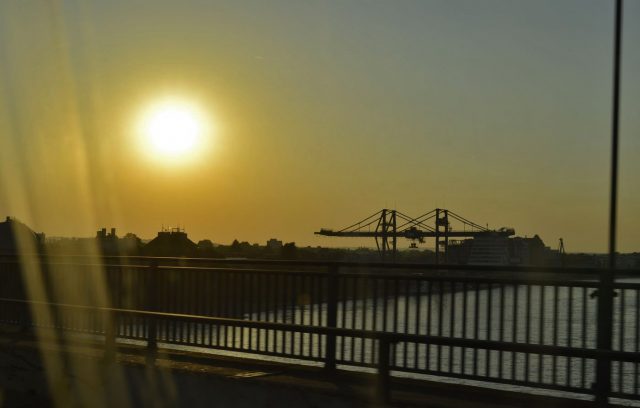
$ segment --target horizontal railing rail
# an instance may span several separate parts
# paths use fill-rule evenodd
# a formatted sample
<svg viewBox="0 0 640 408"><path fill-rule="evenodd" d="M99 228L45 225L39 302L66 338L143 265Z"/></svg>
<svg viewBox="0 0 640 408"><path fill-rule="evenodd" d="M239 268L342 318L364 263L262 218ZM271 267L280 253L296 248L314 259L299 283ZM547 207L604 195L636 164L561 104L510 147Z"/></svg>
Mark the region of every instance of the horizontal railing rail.
<svg viewBox="0 0 640 408"><path fill-rule="evenodd" d="M468 348L480 348L488 350L543 354L571 357L592 358L602 357L633 362L640 362L640 354L632 352L627 352L593 349L584 349L567 347L470 339L453 338L440 336L385 332L318 326L313 326L272 322L255 321L238 319L171 313L77 305L0 298L0 302L25 304L33 307L44 306L57 309L71 309L95 312L113 316L121 315L141 317L162 320L178 320L199 323L205 323L223 326L232 326L257 329L285 331L294 331L302 333L343 336L377 340L383 340L393 343L403 342L453 346Z"/></svg>
<svg viewBox="0 0 640 408"><path fill-rule="evenodd" d="M323 267L377 269L420 270L426 271L443 270L482 272L542 273L559 274L598 275L605 273L610 273L610 269L605 267L526 266L512 265L473 265L451 264L434 264L394 262L327 261L323 260L292 260L270 259L254 259L187 257L128 256L99 256L100 264L112 262L120 266L122 261L128 261L130 266L147 266L153 264L194 266L200 264L259 265L283 266L292 267ZM33 257L47 263L55 263L61 260L68 263L78 264L80 260L87 259L95 262L96 257L81 255L50 255L34 254ZM13 255L0 255L0 262L20 262L29 257ZM618 274L627 275L640 275L640 268L621 268L614 271Z"/></svg>

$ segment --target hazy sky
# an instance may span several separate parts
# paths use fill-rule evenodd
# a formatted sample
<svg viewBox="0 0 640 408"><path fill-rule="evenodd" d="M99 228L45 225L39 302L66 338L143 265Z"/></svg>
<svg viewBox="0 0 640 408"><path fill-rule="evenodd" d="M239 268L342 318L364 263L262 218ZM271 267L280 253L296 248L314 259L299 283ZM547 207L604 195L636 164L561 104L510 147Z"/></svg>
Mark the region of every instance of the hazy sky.
<svg viewBox="0 0 640 408"><path fill-rule="evenodd" d="M162 225L184 225L191 238L227 243L235 238L262 243L272 237L304 245L349 246L362 243L312 235L321 227L344 227L386 206L416 216L437 207L448 208L482 225L514 227L520 236L538 234L553 248L562 236L568 251L607 251L613 13L614 0L268 1L12 1L0 3L0 215L14 215L47 235L90 236L102 225L151 239ZM640 251L640 49L640 0L625 1L619 249ZM135 130L145 107L170 96L198 105L211 124L210 143L193 161L165 166L143 152Z"/></svg>

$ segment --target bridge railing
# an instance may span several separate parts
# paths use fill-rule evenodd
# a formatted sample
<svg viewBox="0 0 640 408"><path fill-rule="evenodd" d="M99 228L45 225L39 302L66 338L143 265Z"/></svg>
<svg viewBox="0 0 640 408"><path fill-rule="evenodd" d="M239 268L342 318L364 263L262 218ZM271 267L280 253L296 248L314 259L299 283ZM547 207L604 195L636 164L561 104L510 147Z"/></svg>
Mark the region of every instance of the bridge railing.
<svg viewBox="0 0 640 408"><path fill-rule="evenodd" d="M597 360L611 361L609 396L639 399L638 350L640 342L640 283L614 283L613 350L597 350L598 270L571 270L555 268L528 268L292 262L238 262L198 261L202 266L157 265L180 261L147 258L111 264L48 262L39 270L42 286L39 299L23 283L25 274L17 263L2 262L0 293L0 320L6 323L47 327L114 338L147 341L152 349L166 343L300 360L323 362L329 369L341 365L438 376L593 394ZM115 325L106 324L105 311L114 314ZM98 279L107 298L99 302L99 288Z"/></svg>

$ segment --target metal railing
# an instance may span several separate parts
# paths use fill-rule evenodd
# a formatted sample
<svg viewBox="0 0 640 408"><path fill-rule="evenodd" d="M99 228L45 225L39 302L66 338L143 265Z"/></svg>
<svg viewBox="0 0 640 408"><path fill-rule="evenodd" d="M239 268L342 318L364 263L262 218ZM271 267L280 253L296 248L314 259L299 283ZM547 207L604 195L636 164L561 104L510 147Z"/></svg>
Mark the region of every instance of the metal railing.
<svg viewBox="0 0 640 408"><path fill-rule="evenodd" d="M18 262L0 263L0 322L39 326L106 336L108 343L118 338L146 341L152 350L162 343L321 362L331 370L338 365L377 368L385 385L389 371L467 379L590 394L596 394L596 362L606 360L611 364L607 396L640 400L639 376L640 314L640 283L613 283L616 295L612 315L611 350L597 349L599 274L604 271L549 268L530 268L294 262L189 260L204 266L160 266L156 263L185 262L177 259L125 259L132 265L49 262L42 265L43 299L26 296ZM96 275L86 271L99 268L108 296L106 304L97 304L93 297L79 295L92 293ZM49 313L37 313L38 308L45 308Z"/></svg>

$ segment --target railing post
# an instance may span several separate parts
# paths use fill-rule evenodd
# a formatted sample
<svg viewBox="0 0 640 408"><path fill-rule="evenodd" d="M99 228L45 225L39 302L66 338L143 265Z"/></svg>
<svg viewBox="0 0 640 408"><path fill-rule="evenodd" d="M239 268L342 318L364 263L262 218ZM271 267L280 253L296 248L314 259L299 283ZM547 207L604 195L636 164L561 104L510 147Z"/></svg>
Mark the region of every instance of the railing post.
<svg viewBox="0 0 640 408"><path fill-rule="evenodd" d="M378 397L380 402L384 404L388 403L390 400L390 340L384 335L378 339Z"/></svg>
<svg viewBox="0 0 640 408"><path fill-rule="evenodd" d="M158 275L157 277L158 266L156 260L152 260L149 266L148 271L149 277L147 289L147 310L152 311L158 311L158 302L157 283ZM147 349L146 360L147 364L154 364L157 356L158 347L157 342L157 319L153 317L150 317L148 323L148 328Z"/></svg>
<svg viewBox="0 0 640 408"><path fill-rule="evenodd" d="M111 362L115 361L116 351L116 346L117 314L109 312L104 312L103 317L105 324L105 345L104 360L107 362Z"/></svg>
<svg viewBox="0 0 640 408"><path fill-rule="evenodd" d="M329 328L337 328L337 314L338 292L338 267L333 265L329 266L327 278L327 312L326 323ZM325 369L330 370L335 370L336 366L336 336L334 333L326 334L325 353Z"/></svg>
<svg viewBox="0 0 640 408"><path fill-rule="evenodd" d="M611 172L609 220L609 268L601 273L598 291L598 319L597 348L604 352L612 350L613 312L613 292L614 276L616 265L617 208L618 184L618 167L620 100L620 89L623 11L623 0L615 0L613 71L612 121L611 144ZM611 358L600 354L597 359L595 393L597 406L609 406L608 401L611 390ZM621 321L625 316L620 316Z"/></svg>
<svg viewBox="0 0 640 408"><path fill-rule="evenodd" d="M612 350L613 312L613 282L612 271L607 270L601 273L599 287L597 291L598 304L597 307L597 349L604 352ZM596 372L594 389L596 405L604 407L609 406L608 401L611 388L611 361L609 356L600 354L596 360Z"/></svg>

